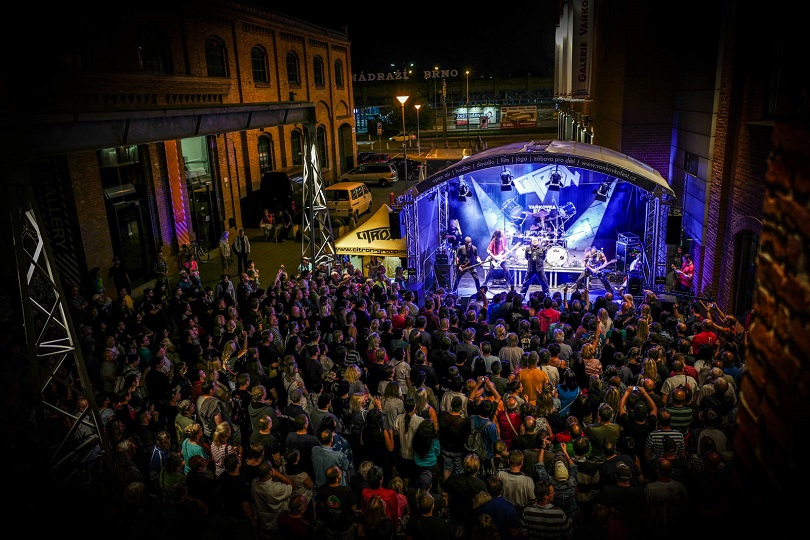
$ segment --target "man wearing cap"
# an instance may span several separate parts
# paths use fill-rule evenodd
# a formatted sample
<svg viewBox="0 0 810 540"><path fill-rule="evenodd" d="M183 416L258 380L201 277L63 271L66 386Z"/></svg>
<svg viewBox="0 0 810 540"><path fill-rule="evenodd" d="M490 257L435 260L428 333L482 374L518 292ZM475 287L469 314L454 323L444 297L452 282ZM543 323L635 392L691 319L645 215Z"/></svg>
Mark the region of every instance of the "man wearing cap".
<svg viewBox="0 0 810 540"><path fill-rule="evenodd" d="M535 466L535 472L539 482L549 482L554 488L555 494L554 505L564 510L567 516L576 522L580 516L580 510L576 498L576 490L578 482L578 466L567 453L567 445L563 443L560 447L562 452L554 457L552 464L552 474L548 472L543 460L544 452L541 453Z"/></svg>
<svg viewBox="0 0 810 540"><path fill-rule="evenodd" d="M464 244L456 250L454 263L456 267L456 275L453 287L453 292L457 291L458 285L464 273L469 272L473 278L476 286L476 292L482 287L475 267L470 267L481 262L478 252L477 247L473 245L471 237L467 236L464 240Z"/></svg>

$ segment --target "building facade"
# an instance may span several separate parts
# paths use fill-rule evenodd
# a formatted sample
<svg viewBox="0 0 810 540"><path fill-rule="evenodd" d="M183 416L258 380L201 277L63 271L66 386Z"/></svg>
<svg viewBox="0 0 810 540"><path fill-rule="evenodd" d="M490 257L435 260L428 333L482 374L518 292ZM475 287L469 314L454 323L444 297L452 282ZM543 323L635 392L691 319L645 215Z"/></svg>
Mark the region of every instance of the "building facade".
<svg viewBox="0 0 810 540"><path fill-rule="evenodd" d="M15 79L3 85L8 113L2 127L7 155L15 162L13 177L31 180L51 236L51 242L65 283L84 285L88 270L97 266L105 277L115 255L121 258L135 286L153 278L151 267L159 251L174 265L181 246L195 240L215 249L223 231L258 226L251 195L259 189L263 173L302 164L308 136L316 149L325 183L355 165L355 146L350 44L346 33L320 27L252 5L226 1L183 1L93 12L88 9L59 9L43 17L34 31L22 38ZM44 70L35 54L41 41L51 41L52 59Z"/></svg>

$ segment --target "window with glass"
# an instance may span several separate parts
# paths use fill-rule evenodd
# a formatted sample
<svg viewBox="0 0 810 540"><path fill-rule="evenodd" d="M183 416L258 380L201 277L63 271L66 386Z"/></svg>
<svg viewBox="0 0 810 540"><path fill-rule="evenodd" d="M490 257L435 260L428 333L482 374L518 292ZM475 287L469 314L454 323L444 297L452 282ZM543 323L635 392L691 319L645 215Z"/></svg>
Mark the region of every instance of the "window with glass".
<svg viewBox="0 0 810 540"><path fill-rule="evenodd" d="M298 56L293 52L288 52L286 56L286 61L288 84L301 84Z"/></svg>
<svg viewBox="0 0 810 540"><path fill-rule="evenodd" d="M274 169L273 162L272 145L272 141L270 137L266 135L263 135L258 138L258 142L257 146L260 176L262 176L266 173Z"/></svg>
<svg viewBox="0 0 810 540"><path fill-rule="evenodd" d="M313 72L314 82L316 87L325 87L324 64L322 58L318 56L316 56L313 61Z"/></svg>
<svg viewBox="0 0 810 540"><path fill-rule="evenodd" d="M143 72L153 74L172 74L173 72L170 61L170 52L167 38L164 33L151 28L144 28L139 31L138 52L140 65Z"/></svg>
<svg viewBox="0 0 810 540"><path fill-rule="evenodd" d="M326 131L325 127L321 125L317 127L316 138L316 145L318 158L320 167L323 168L327 167L327 160L328 156L327 154L326 135Z"/></svg>
<svg viewBox="0 0 810 540"><path fill-rule="evenodd" d="M223 41L217 38L211 37L206 40L205 45L205 49L207 69L208 76L213 77L228 77L226 49Z"/></svg>
<svg viewBox="0 0 810 540"><path fill-rule="evenodd" d="M269 83L268 67L268 63L266 51L262 48L255 45L251 50L251 64L254 83Z"/></svg>
<svg viewBox="0 0 810 540"><path fill-rule="evenodd" d="M292 130L290 139L292 160L292 164L302 166L303 164L303 139L302 134L300 130Z"/></svg>
<svg viewBox="0 0 810 540"><path fill-rule="evenodd" d="M343 64L341 60L336 60L334 64L334 75L335 83L338 88L342 88L344 85L343 68Z"/></svg>

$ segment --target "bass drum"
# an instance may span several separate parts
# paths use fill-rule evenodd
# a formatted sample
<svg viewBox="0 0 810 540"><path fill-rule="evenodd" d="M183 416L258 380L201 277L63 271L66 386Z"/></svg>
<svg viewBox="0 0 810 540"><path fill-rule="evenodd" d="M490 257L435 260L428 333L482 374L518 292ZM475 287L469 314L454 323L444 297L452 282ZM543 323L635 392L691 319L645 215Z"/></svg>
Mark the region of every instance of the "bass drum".
<svg viewBox="0 0 810 540"><path fill-rule="evenodd" d="M564 248L560 246L553 246L547 250L545 261L550 267L563 267L567 264L569 257L568 251Z"/></svg>

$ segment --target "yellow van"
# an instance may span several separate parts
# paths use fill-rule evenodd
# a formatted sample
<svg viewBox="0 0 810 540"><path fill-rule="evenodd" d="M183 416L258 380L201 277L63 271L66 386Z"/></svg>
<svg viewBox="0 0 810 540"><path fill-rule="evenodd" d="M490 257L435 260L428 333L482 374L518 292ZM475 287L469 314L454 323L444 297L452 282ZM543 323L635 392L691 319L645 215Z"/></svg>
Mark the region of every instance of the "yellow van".
<svg viewBox="0 0 810 540"><path fill-rule="evenodd" d="M353 218L356 223L360 215L371 211L373 203L372 195L365 183L357 182L340 182L324 189L326 204L332 218L338 217L348 220Z"/></svg>

